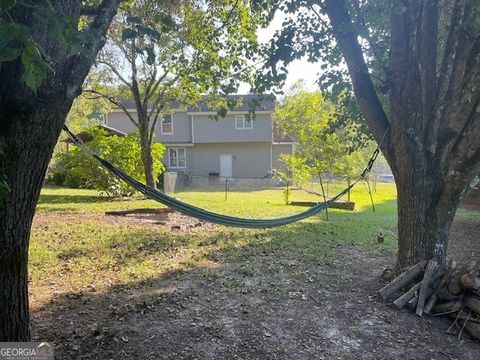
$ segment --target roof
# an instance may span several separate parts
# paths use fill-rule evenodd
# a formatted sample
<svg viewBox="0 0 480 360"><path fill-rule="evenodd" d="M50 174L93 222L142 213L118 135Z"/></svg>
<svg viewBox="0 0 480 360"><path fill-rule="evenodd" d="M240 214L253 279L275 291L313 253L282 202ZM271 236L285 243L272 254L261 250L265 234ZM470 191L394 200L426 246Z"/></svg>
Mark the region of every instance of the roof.
<svg viewBox="0 0 480 360"><path fill-rule="evenodd" d="M272 95L262 94L246 94L244 95L230 95L226 98L229 100L234 100L239 102L239 105L234 107L232 110L235 111L273 111L275 103L274 99ZM218 109L210 108L206 101L200 101L197 106L192 107L188 110L203 112L208 112L215 111Z"/></svg>
<svg viewBox="0 0 480 360"><path fill-rule="evenodd" d="M273 121L272 134L273 132L273 142L276 143L295 143L295 140L289 135L284 132L276 121Z"/></svg>
<svg viewBox="0 0 480 360"><path fill-rule="evenodd" d="M275 103L275 99L272 95L264 94L246 94L242 95L228 95L227 100L234 100L239 102L239 105L234 107L232 111L273 111ZM189 107L187 111L210 112L219 110L209 106L206 100L202 100L197 105ZM135 101L122 98L119 99L125 108L130 109L136 109ZM169 106L173 109L182 109L182 104L177 101L172 101ZM150 103L147 108L152 110L152 106Z"/></svg>

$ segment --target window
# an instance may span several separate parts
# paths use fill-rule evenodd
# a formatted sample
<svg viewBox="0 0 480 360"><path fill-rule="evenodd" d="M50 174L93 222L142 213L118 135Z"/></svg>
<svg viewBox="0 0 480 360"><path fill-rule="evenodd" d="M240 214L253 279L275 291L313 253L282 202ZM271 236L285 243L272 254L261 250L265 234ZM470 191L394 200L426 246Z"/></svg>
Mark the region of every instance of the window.
<svg viewBox="0 0 480 360"><path fill-rule="evenodd" d="M250 116L240 115L236 115L235 118L235 129L251 129L253 128L253 124Z"/></svg>
<svg viewBox="0 0 480 360"><path fill-rule="evenodd" d="M172 114L166 114L162 115L162 122L161 133L164 134L172 134L173 132Z"/></svg>
<svg viewBox="0 0 480 360"><path fill-rule="evenodd" d="M186 149L184 148L169 148L169 168L185 168L186 166Z"/></svg>
<svg viewBox="0 0 480 360"><path fill-rule="evenodd" d="M106 114L103 114L99 112L94 112L91 114L91 118L96 121L100 124L103 125L107 125L106 118Z"/></svg>

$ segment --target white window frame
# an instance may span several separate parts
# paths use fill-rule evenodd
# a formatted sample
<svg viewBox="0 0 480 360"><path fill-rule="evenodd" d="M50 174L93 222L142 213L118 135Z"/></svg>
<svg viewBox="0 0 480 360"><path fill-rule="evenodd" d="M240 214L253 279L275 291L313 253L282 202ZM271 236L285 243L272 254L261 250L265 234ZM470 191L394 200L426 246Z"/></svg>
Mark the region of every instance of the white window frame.
<svg viewBox="0 0 480 360"><path fill-rule="evenodd" d="M161 117L161 134L164 135L172 135L174 130L173 127L173 113L169 113L167 114L162 114ZM170 115L171 123L170 122L171 128L171 132L164 132L164 124L163 119L164 121L164 116L167 116L165 115Z"/></svg>
<svg viewBox="0 0 480 360"><path fill-rule="evenodd" d="M235 120L235 129L238 130L248 130L253 129L253 122L250 118L250 125L248 128L246 125L247 123L245 115L235 115L234 122ZM238 127L237 124L237 119L240 119L238 118L242 118L242 122L243 126L242 127Z"/></svg>
<svg viewBox="0 0 480 360"><path fill-rule="evenodd" d="M169 147L167 157L168 155L168 167L171 169L185 169L187 166L187 154L186 147ZM171 163L171 158L170 151L172 150L176 150L177 152L177 165L178 163L178 150L179 150L183 149L184 153L185 166L172 166Z"/></svg>

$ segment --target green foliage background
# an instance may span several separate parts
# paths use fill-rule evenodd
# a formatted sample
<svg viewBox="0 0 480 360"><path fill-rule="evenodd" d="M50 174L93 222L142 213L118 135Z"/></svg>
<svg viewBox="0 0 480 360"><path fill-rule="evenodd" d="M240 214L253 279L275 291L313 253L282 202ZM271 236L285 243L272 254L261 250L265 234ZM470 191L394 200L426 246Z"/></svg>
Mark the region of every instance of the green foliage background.
<svg viewBox="0 0 480 360"><path fill-rule="evenodd" d="M106 170L91 156L81 149L73 145L70 150L59 155L59 159L52 171L52 178L63 179L66 186L77 188L85 188L98 190L110 197L129 196L133 194L134 190L125 183L113 176ZM93 140L88 143L88 147L98 154L102 157L107 159L134 178L145 183L145 175L143 165L141 159L141 152L138 132L130 134L124 137L119 137L115 135L109 136L106 131L100 128L92 128L87 131L93 136ZM165 169L161 161L165 148L162 144L155 142L152 146L154 175L158 178Z"/></svg>

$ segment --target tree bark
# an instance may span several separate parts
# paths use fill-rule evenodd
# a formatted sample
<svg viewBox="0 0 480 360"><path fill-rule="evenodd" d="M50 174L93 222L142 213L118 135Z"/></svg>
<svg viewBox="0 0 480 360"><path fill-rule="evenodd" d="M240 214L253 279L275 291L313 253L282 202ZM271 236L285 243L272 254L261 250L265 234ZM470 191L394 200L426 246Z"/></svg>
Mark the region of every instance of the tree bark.
<svg viewBox="0 0 480 360"><path fill-rule="evenodd" d="M27 268L30 231L36 207L47 166L67 112L69 107L52 102L48 104L57 109L54 116L43 109L32 114L25 118L7 119L0 117L0 121L12 121L13 123L6 135L6 143L8 151L2 160L2 164L10 187L10 191L0 204L0 241L2 245L0 252L0 283L2 287L0 294L0 341L30 341L28 291L28 272ZM42 125L48 122L49 126Z"/></svg>
<svg viewBox="0 0 480 360"><path fill-rule="evenodd" d="M152 147L152 142L149 131L149 122L146 120L142 121L139 116L140 143L141 147L141 155L142 161L144 168L146 181L147 185L151 187L156 188L156 182L155 175L153 166Z"/></svg>
<svg viewBox="0 0 480 360"><path fill-rule="evenodd" d="M103 0L98 7L98 14L87 28L92 40L84 46L84 51L90 51L91 58L79 54L69 55L66 47L59 44L49 31L47 24L34 15L38 7L15 5L4 20L5 13L0 12L0 20L24 25L32 30L32 38L41 48L53 69L35 93L22 82L22 70L21 59L0 63L0 139L4 146L0 152L0 173L8 185L9 190L2 186L0 201L0 341L30 341L28 291L28 252L31 227L46 170L63 124L74 99L81 91L81 87L96 55L105 42L105 35L119 5L119 0ZM78 1L54 0L48 2L48 8L58 15L69 17L73 25L78 23L82 3ZM43 2L38 2L39 7L47 5Z"/></svg>
<svg viewBox="0 0 480 360"><path fill-rule="evenodd" d="M455 188L455 184L446 184L450 180L444 175L438 174L435 179L427 175L411 176L420 170L412 166L411 170L396 174L397 191L398 195L397 201L398 217L398 245L397 268L403 268L424 259L436 259L441 267L445 266L449 233L463 188ZM446 198L451 199L446 202Z"/></svg>

